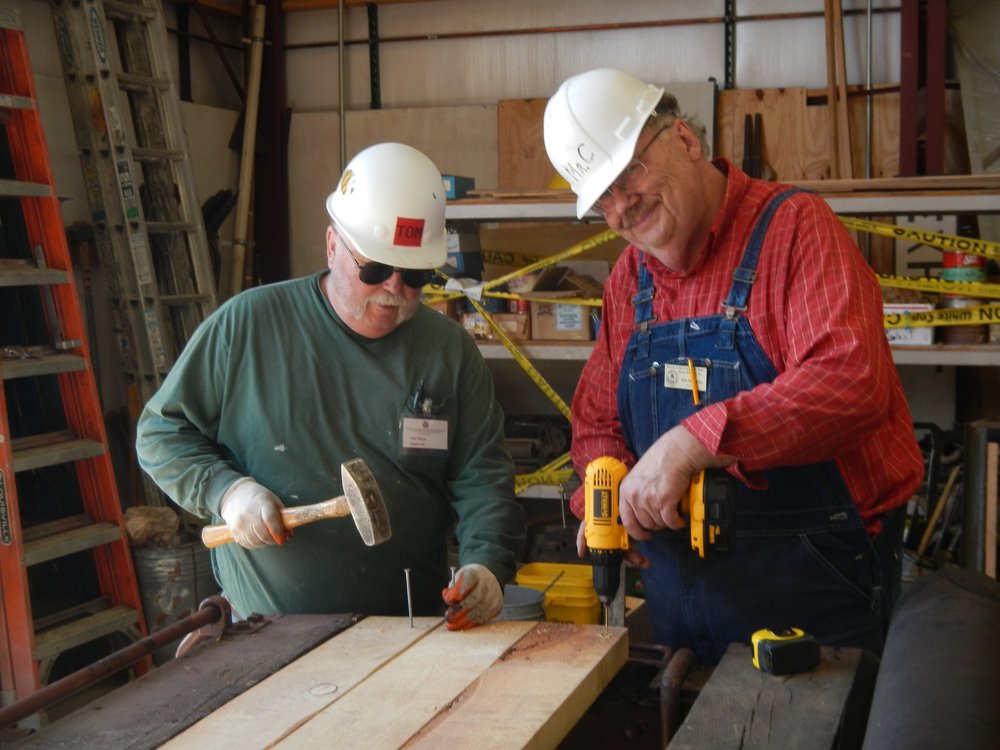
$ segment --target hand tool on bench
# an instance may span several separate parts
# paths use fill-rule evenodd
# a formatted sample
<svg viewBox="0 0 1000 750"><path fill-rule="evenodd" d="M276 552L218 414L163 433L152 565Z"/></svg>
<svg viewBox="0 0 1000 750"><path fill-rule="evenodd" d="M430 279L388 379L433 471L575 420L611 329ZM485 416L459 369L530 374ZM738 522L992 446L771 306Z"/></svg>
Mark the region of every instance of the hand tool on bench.
<svg viewBox="0 0 1000 750"><path fill-rule="evenodd" d="M345 494L316 504L283 508L280 514L286 527L293 528L324 519L351 516L365 544L371 546L384 542L391 538L391 530L389 518L380 489L367 464L359 457L343 463L341 467L342 484ZM225 524L205 526L202 532L202 540L206 547L211 548L234 541L233 535Z"/></svg>

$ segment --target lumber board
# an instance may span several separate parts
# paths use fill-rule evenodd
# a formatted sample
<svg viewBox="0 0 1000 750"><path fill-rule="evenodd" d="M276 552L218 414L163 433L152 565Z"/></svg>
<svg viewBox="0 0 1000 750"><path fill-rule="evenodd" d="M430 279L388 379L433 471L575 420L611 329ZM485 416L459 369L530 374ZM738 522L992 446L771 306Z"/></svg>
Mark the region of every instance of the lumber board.
<svg viewBox="0 0 1000 750"><path fill-rule="evenodd" d="M416 618L411 628L407 618L368 617L222 706L163 747L169 750L210 747L224 737L226 746L242 748L398 748L403 747L552 748L560 742L621 667L629 656L625 629L529 621L498 621L466 631L448 632L440 618Z"/></svg>
<svg viewBox="0 0 1000 750"><path fill-rule="evenodd" d="M713 750L717 748L808 748L812 750L836 747L835 742L861 660L861 649L821 647L821 663L810 672L778 676L764 673L753 667L750 647L742 644L732 644L702 690L670 744L671 750Z"/></svg>
<svg viewBox="0 0 1000 750"><path fill-rule="evenodd" d="M307 656L290 664L240 695L163 746L165 750L212 747L223 736L227 746L243 748L265 747L280 740L289 732L335 702L379 668L440 625L441 618L414 618L414 627L409 627L408 619L369 617L310 652Z"/></svg>
<svg viewBox="0 0 1000 750"><path fill-rule="evenodd" d="M255 633L224 636L221 641L201 643L185 657L172 660L130 683L59 719L16 745L17 749L68 748L75 750L146 750L159 747L172 737L338 632L348 627L358 618L354 615L299 615L276 617ZM219 747L227 744L216 741L206 747Z"/></svg>
<svg viewBox="0 0 1000 750"><path fill-rule="evenodd" d="M612 628L607 633L600 626L582 627L556 623L541 623L516 644L509 654L490 668L445 711L439 714L407 744L404 748L475 747L479 750L515 748L553 748L566 736L629 657L625 628Z"/></svg>

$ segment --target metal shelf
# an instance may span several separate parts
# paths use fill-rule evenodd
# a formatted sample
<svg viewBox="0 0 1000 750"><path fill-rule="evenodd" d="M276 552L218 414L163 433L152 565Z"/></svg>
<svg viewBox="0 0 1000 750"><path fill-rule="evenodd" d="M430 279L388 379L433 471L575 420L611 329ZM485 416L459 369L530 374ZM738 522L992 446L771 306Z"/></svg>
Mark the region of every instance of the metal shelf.
<svg viewBox="0 0 1000 750"><path fill-rule="evenodd" d="M836 214L869 215L951 214L960 213L985 214L1000 213L1000 189L953 189L904 192L863 192L819 194ZM528 221L551 220L577 221L574 202L567 200L531 200L499 199L490 201L476 199L451 202L446 206L446 219L456 221ZM583 220L604 223L597 214L590 211Z"/></svg>
<svg viewBox="0 0 1000 750"><path fill-rule="evenodd" d="M966 345L954 345L940 344L921 346L897 346L892 348L894 362L899 365L944 366L995 366L1000 364L1000 344ZM527 342L519 349L530 360L568 361L586 361L593 348L593 343L582 342L568 343L548 342ZM509 360L514 358L503 345L479 343L479 349L486 360Z"/></svg>

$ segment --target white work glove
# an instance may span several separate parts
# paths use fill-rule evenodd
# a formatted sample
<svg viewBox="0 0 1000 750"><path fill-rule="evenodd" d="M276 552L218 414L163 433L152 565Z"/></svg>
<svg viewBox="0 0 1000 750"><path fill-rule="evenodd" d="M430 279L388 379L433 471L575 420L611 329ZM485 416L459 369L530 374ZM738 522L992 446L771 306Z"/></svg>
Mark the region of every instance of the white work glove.
<svg viewBox="0 0 1000 750"><path fill-rule="evenodd" d="M497 579L489 569L479 564L469 564L459 569L451 586L442 591L442 596L448 608L445 614L446 625L449 630L462 630L484 624L495 617L501 612L504 598L502 589Z"/></svg>
<svg viewBox="0 0 1000 750"><path fill-rule="evenodd" d="M285 527L281 515L283 504L272 492L249 477L245 477L238 480L227 489L220 502L220 514L239 545L249 549L276 543L283 544L291 537L291 530Z"/></svg>

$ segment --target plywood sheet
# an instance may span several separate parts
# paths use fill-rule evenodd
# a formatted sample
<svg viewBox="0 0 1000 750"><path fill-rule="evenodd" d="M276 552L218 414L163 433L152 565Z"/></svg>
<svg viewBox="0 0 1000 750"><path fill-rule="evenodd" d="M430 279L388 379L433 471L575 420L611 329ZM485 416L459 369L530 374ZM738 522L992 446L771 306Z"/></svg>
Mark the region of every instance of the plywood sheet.
<svg viewBox="0 0 1000 750"><path fill-rule="evenodd" d="M744 155L744 115L760 113L763 117L764 161L772 167L779 181L827 180L831 178L831 121L825 92L798 88L724 90L719 92L716 153L740 165ZM876 93L872 98L871 161L871 178L897 177L899 169L899 93L894 91ZM848 112L852 150L853 175L865 177L865 149L866 101L864 96L858 96L858 87L849 87ZM954 153L957 134L953 129L961 103L956 92L948 91L946 95L946 110L950 124L946 137L946 157L949 170L956 173L966 172L955 162Z"/></svg>

